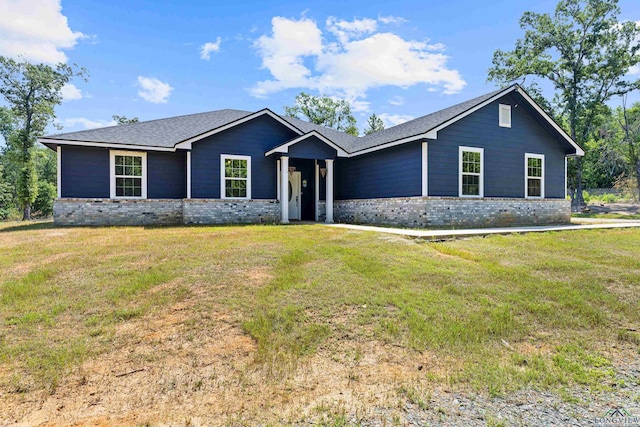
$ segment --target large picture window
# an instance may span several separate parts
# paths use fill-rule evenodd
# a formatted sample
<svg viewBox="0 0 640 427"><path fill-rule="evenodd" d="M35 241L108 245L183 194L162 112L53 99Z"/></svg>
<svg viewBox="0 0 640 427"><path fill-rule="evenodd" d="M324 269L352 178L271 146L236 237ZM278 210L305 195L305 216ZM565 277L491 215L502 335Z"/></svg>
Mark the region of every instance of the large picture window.
<svg viewBox="0 0 640 427"><path fill-rule="evenodd" d="M525 153L525 197L530 198L544 198L544 155Z"/></svg>
<svg viewBox="0 0 640 427"><path fill-rule="evenodd" d="M227 155L221 155L221 198L247 199L251 198L251 156Z"/></svg>
<svg viewBox="0 0 640 427"><path fill-rule="evenodd" d="M110 169L111 173L110 182L110 190L111 198L146 198L147 194L146 187L147 187L146 178L146 153L123 151L110 151Z"/></svg>
<svg viewBox="0 0 640 427"><path fill-rule="evenodd" d="M483 149L470 147L460 147L459 152L459 197L483 197Z"/></svg>

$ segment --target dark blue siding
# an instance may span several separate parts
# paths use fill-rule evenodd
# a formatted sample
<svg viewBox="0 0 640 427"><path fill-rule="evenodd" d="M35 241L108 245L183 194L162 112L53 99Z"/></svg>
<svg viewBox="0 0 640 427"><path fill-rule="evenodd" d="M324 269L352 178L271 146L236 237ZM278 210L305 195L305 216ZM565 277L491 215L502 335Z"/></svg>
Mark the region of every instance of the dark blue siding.
<svg viewBox="0 0 640 427"><path fill-rule="evenodd" d="M64 198L106 198L110 197L109 169L109 150L104 148L83 147L69 146L62 146L61 169L62 189L61 196Z"/></svg>
<svg viewBox="0 0 640 427"><path fill-rule="evenodd" d="M311 159L334 159L336 156L336 150L326 144L318 138L313 136L289 147L288 153L290 157L294 158Z"/></svg>
<svg viewBox="0 0 640 427"><path fill-rule="evenodd" d="M464 146L484 148L484 197L524 197L524 153L545 154L545 198L564 198L565 193L564 166L565 151L558 140L549 133L528 108L524 106L524 100L517 95L511 94L482 108L439 132L437 141L429 141L429 196L458 196L459 146ZM512 128L503 128L498 125L498 107L500 103L512 105Z"/></svg>
<svg viewBox="0 0 640 427"><path fill-rule="evenodd" d="M197 142L193 143L191 159L192 165L192 198L220 198L220 154L241 155L251 155L252 179L252 199L276 199L276 164L274 156L265 157L264 153L270 149L294 138L297 134L268 116L261 116L250 121Z"/></svg>
<svg viewBox="0 0 640 427"><path fill-rule="evenodd" d="M148 152L147 157L147 197L159 199L181 199L186 197L186 152Z"/></svg>
<svg viewBox="0 0 640 427"><path fill-rule="evenodd" d="M351 199L421 196L421 142L411 142L402 145L352 158L335 160L335 198L339 200Z"/></svg>

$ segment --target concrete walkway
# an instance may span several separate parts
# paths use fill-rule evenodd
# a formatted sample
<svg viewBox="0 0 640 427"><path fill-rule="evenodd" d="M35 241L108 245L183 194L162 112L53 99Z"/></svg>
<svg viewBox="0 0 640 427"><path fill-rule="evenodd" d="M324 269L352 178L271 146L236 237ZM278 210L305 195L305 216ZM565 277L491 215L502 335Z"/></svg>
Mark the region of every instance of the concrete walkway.
<svg viewBox="0 0 640 427"><path fill-rule="evenodd" d="M426 239L446 239L497 234L527 233L536 232L561 231L593 229L606 229L621 228L640 227L640 221L626 220L612 220L616 222L603 222L583 224L576 224L548 226L514 227L471 229L459 229L447 230L445 229L433 230L406 229L372 226L341 224L325 224L326 226L364 231L373 231Z"/></svg>

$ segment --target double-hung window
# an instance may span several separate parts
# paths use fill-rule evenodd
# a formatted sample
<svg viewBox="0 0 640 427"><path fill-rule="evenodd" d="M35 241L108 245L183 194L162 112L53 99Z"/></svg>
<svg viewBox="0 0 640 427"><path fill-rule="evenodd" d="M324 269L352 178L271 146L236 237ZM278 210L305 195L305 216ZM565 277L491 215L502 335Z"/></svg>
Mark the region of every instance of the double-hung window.
<svg viewBox="0 0 640 427"><path fill-rule="evenodd" d="M229 198L238 199L251 199L251 156L231 155L222 154L221 157L221 198L225 199Z"/></svg>
<svg viewBox="0 0 640 427"><path fill-rule="evenodd" d="M544 198L544 155L527 153L525 155L525 197L530 198Z"/></svg>
<svg viewBox="0 0 640 427"><path fill-rule="evenodd" d="M483 197L483 175L484 171L483 158L483 148L465 147L459 147L459 197Z"/></svg>
<svg viewBox="0 0 640 427"><path fill-rule="evenodd" d="M110 198L147 198L146 166L146 153L114 150L110 152Z"/></svg>

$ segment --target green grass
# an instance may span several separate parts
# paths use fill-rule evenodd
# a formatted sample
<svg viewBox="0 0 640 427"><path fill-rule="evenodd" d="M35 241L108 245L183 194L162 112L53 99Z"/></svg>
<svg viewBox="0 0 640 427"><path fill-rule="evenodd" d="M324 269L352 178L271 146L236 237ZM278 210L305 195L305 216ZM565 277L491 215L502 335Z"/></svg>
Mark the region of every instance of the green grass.
<svg viewBox="0 0 640 427"><path fill-rule="evenodd" d="M608 350L613 342L637 357L640 338L628 326L640 324L640 229L594 230L501 236L432 243L312 225L278 226L144 228L82 228L58 229L45 224L31 227L14 224L0 225L0 374L0 386L17 390L54 389L63 377L84 362L131 343L114 332L123 325L161 314L180 301L190 301L189 337L197 341L202 314L221 306L257 345L256 363L265 365L268 378L283 378L320 351L338 358L348 350L368 342L383 343L416 355L427 353L447 362L447 369L420 374L429 381L465 385L496 395L523 387L561 388L576 385L605 390L616 381ZM413 386L393 387L416 405L427 405L426 392Z"/></svg>

